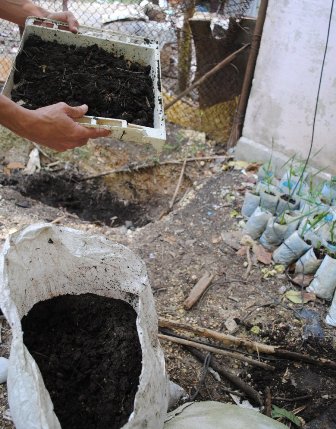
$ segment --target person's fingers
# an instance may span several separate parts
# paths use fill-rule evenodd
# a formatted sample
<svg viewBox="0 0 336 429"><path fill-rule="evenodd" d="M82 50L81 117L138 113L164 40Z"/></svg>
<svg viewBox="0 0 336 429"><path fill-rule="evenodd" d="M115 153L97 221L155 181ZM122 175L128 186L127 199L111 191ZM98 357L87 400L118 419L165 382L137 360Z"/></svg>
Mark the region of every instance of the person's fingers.
<svg viewBox="0 0 336 429"><path fill-rule="evenodd" d="M76 33L78 32L79 24L75 17L74 16L71 12L57 12L55 13L51 13L47 15L47 18L58 20L67 23L71 32Z"/></svg>
<svg viewBox="0 0 336 429"><path fill-rule="evenodd" d="M88 110L88 106L85 104L80 106L74 107L72 107L68 105L63 106L65 112L70 118L75 119L81 118L81 117L85 115L85 114Z"/></svg>
<svg viewBox="0 0 336 429"><path fill-rule="evenodd" d="M111 133L109 130L101 128L91 128L89 129L90 133L90 138L95 139L93 138L105 137L109 136Z"/></svg>
<svg viewBox="0 0 336 429"><path fill-rule="evenodd" d="M78 22L74 16L71 12L68 12L67 20L69 27L70 31L76 33L78 32L79 24Z"/></svg>

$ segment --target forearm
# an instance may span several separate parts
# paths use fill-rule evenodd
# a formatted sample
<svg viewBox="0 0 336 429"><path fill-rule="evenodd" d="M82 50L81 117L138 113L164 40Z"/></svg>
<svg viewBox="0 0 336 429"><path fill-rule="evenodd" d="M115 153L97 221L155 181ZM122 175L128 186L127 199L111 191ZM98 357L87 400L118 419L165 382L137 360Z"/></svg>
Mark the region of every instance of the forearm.
<svg viewBox="0 0 336 429"><path fill-rule="evenodd" d="M49 13L48 11L36 5L29 0L0 0L0 18L10 21L19 25L20 26L24 26L26 18L29 16L36 16L41 18L46 17Z"/></svg>
<svg viewBox="0 0 336 429"><path fill-rule="evenodd" d="M30 111L22 107L15 103L4 95L0 95L0 124L4 126L17 134L21 136L25 136L25 131L29 125L29 117Z"/></svg>

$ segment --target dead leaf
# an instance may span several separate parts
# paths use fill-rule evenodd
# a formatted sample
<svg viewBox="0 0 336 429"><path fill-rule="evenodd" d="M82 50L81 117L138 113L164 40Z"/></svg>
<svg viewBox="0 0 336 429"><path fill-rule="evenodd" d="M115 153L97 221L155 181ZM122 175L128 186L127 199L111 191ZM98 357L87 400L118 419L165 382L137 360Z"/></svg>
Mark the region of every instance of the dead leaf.
<svg viewBox="0 0 336 429"><path fill-rule="evenodd" d="M11 162L6 165L6 168L10 170L19 169L24 169L25 167L25 165L20 162Z"/></svg>
<svg viewBox="0 0 336 429"><path fill-rule="evenodd" d="M315 301L317 296L313 293L304 292L302 293L301 291L289 290L289 291L285 293L285 297L290 301L296 304L305 304L311 301Z"/></svg>
<svg viewBox="0 0 336 429"><path fill-rule="evenodd" d="M272 253L267 251L263 246L258 244L254 244L252 250L256 257L259 262L265 265L270 265L272 262Z"/></svg>
<svg viewBox="0 0 336 429"><path fill-rule="evenodd" d="M303 274L302 273L297 275L292 279L292 282L296 285L303 287L308 287L314 278L314 275L311 275Z"/></svg>
<svg viewBox="0 0 336 429"><path fill-rule="evenodd" d="M233 167L234 170L239 170L246 169L246 168L249 164L248 162L240 160L235 160L237 161L230 161L226 164L230 167Z"/></svg>
<svg viewBox="0 0 336 429"><path fill-rule="evenodd" d="M261 165L260 163L253 162L246 166L245 170L248 172L252 172L257 173Z"/></svg>
<svg viewBox="0 0 336 429"><path fill-rule="evenodd" d="M177 240L175 236L171 235L167 235L162 237L162 240L170 244L175 244Z"/></svg>
<svg viewBox="0 0 336 429"><path fill-rule="evenodd" d="M241 214L236 210L235 209L230 212L230 216L231 218L235 218L239 216Z"/></svg>

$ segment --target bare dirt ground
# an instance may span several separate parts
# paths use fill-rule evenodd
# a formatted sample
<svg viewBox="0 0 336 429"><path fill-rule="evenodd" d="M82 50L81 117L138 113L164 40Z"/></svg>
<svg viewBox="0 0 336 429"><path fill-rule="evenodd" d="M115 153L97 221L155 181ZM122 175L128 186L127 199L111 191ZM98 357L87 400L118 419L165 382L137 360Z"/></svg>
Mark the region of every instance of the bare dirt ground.
<svg viewBox="0 0 336 429"><path fill-rule="evenodd" d="M291 284L285 273L270 272L272 267L259 264L252 253L249 275L245 278L248 262L247 255L238 256L239 239L229 240L227 232L241 230L239 213L249 178L225 159L202 160L187 162L183 183L172 211L167 211L178 181L182 166L171 162L189 157L203 157L222 153L219 148L199 134L189 133L170 127L168 143L160 157L151 148L105 140L59 156L48 150L42 158L43 172L27 177L10 167L12 162L26 164L31 144L16 138L5 130L0 133L1 172L0 203L0 246L9 234L30 223L56 221L64 225L86 231L91 234L102 234L114 241L124 244L140 255L146 264L159 316L191 325L195 324L229 334L234 325L234 335L317 357L333 358L335 332L323 322L328 306L324 301L316 300L303 305L290 303L283 294L290 289L300 290ZM294 412L307 423L318 416L335 401L336 378L334 370L259 354L259 359L275 367L274 372L234 360L218 356L219 362L257 390L264 401L268 387L273 404ZM219 382L209 373L202 377L202 364L180 346L162 340L169 376L197 400L209 399L233 403L231 392L242 393L223 378ZM192 288L206 271L215 276L208 290L191 310L186 311L182 304ZM13 428L8 418L6 389L3 384L0 388L0 428ZM312 335L303 311L310 310L319 317L323 338ZM85 181L81 178L120 167L129 165L129 171ZM4 322L0 355L9 356L10 330ZM150 164L147 168L136 169L135 165ZM103 207L104 210L93 211L94 206Z"/></svg>

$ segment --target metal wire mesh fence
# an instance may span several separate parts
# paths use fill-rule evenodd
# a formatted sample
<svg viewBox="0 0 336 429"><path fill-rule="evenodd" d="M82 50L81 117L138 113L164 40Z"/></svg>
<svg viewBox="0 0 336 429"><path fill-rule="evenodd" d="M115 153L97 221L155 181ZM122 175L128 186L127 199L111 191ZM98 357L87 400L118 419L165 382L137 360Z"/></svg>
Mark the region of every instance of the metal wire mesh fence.
<svg viewBox="0 0 336 429"><path fill-rule="evenodd" d="M159 0L155 1L127 0L120 1L106 0L34 0L35 3L50 11L68 10L74 13L81 24L132 34L158 40L161 50L162 88L165 104L170 103L182 92L189 88L191 84L210 71L225 58L250 40L255 20L253 16L249 18L249 14L255 15L258 0ZM165 111L167 120L183 127L205 132L209 137L219 141L227 141L241 88L248 54L247 49L229 65L212 75ZM17 52L20 36L19 28L15 25L0 19L0 82L5 80Z"/></svg>

